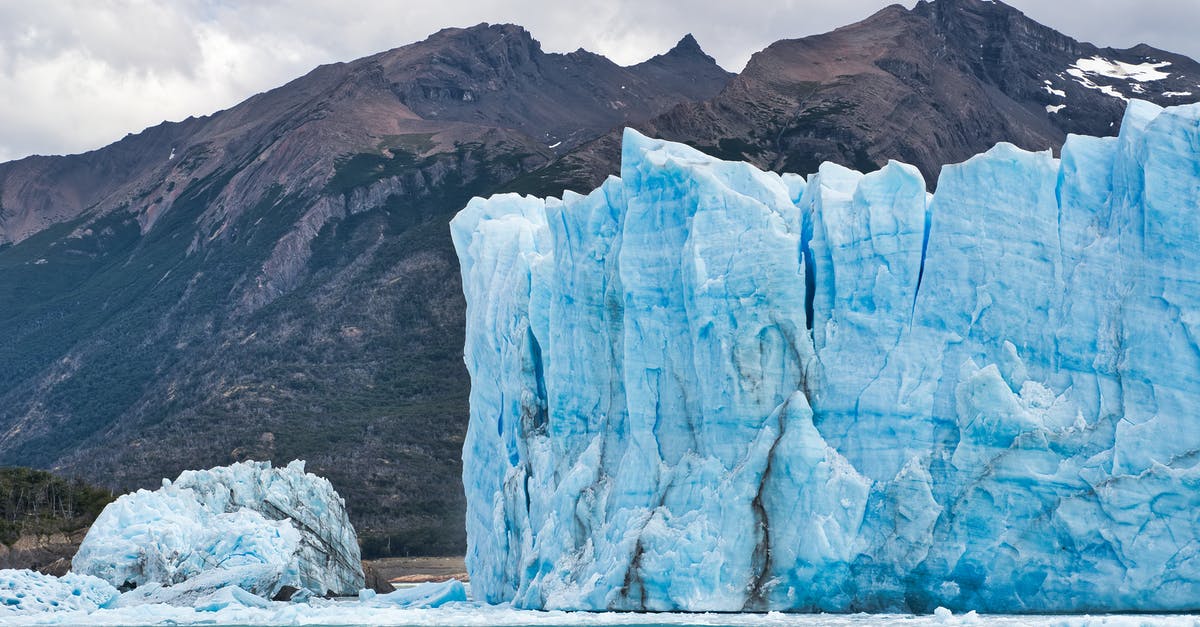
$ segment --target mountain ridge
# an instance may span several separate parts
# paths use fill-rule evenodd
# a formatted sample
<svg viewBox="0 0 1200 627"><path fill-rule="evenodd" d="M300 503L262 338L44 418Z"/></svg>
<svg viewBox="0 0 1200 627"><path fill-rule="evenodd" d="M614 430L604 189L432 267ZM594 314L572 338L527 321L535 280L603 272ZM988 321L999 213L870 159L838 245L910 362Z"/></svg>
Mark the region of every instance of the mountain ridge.
<svg viewBox="0 0 1200 627"><path fill-rule="evenodd" d="M70 474L103 475L105 485L121 489L147 486L186 467L206 467L246 458L302 458L338 483L368 544L398 552L453 552L461 541L457 459L467 412L461 359L461 294L445 224L459 204L555 157L544 135L529 136L518 125L560 127L582 113L607 129L631 116L647 116L679 99L638 72L680 61L679 55L631 71L589 54L549 55L520 27L484 25L445 32L416 51L403 47L344 64L329 64L215 115L163 124L96 151L64 158L34 157L0 166L0 239L0 295L9 305L0 315L0 406L0 463L51 467ZM476 90L476 117L449 106L428 120L412 110L440 106L435 87L449 75L465 90ZM517 51L492 60L487 78L470 77L461 65L482 42L509 39ZM636 80L637 93L617 108L602 99L580 94L562 75L588 76L590 87L609 94ZM552 68L539 110L510 94L540 80L542 67ZM512 126L497 125L505 100L512 100ZM712 63L710 92L728 76ZM395 543L387 529L405 530Z"/></svg>
<svg viewBox="0 0 1200 627"><path fill-rule="evenodd" d="M1200 64L1190 58L1143 45L1121 50L1080 42L1037 22L1005 3L976 0L922 0L911 9L891 4L863 20L822 34L778 41L752 56L745 69L714 99L676 107L635 127L650 136L686 143L723 158L749 161L764 169L810 174L825 160L864 170L876 169L892 158L916 165L933 187L942 165L961 161L1004 140L1030 150L1059 149L1067 134L1115 135L1129 96L1165 105L1191 103L1200 92ZM544 195L559 187L579 192L590 190L617 170L619 133L611 132L544 168L553 176L530 175L537 183L515 189ZM1078 63L1093 56L1141 67L1169 61L1167 77L1141 82L1079 70Z"/></svg>
<svg viewBox="0 0 1200 627"><path fill-rule="evenodd" d="M481 24L472 27L443 29L425 40L351 61L323 65L277 88L256 94L228 109L178 122L165 122L101 148L74 155L28 157L0 165L0 244L18 241L46 227L93 210L106 211L149 190L128 190L130 181L114 177L114 173L152 170L145 177L166 177L171 154L182 160L197 157L188 150L232 151L233 160L261 156L272 132L278 135L338 115L346 122L326 131L327 148L345 152L372 147L369 138L380 134L445 130L456 122L488 128L509 128L529 135L530 128L545 126L561 133L572 119L591 123L579 132L597 134L632 117L645 117L681 99L665 88L656 88L640 72L657 73L669 59L705 68L707 74L693 75L691 96L705 95L707 87L731 77L698 48L672 51L626 68L585 50L565 54L541 52L540 44L521 26ZM489 92L527 90L529 81L551 82L554 89L539 107L502 117L486 101ZM590 84L608 96L621 90L624 81L638 91L620 103L584 99L560 73L591 75ZM477 54L508 40L504 55L482 56ZM291 168L330 167L329 161L316 159ZM331 110L347 99L355 104L356 111ZM548 148L531 144L529 148L553 156ZM483 70L488 76L471 76L466 70ZM564 151L576 141L567 137L560 148ZM457 80L461 87L445 88L443 84ZM293 175L288 183L312 180ZM489 61L465 67L474 58ZM468 102L467 112L453 101ZM37 183L53 177L54 185ZM254 181L260 189L268 185L263 181Z"/></svg>

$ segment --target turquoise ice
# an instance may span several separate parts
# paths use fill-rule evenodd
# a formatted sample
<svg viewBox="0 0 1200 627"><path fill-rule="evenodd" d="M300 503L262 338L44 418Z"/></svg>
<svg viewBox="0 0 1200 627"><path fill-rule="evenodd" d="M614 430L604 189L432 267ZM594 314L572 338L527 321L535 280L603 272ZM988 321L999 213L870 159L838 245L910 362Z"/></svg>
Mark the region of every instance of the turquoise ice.
<svg viewBox="0 0 1200 627"><path fill-rule="evenodd" d="M125 606L153 603L226 605L246 596L233 589L212 599L213 592L229 587L270 600L289 588L284 597L356 594L364 585L359 546L342 499L327 480L305 471L304 462L298 460L274 469L270 462L243 462L201 471L185 471L173 482L167 479L157 491L140 490L122 496L104 508L87 533L72 564L72 571L96 577L126 591L117 604Z"/></svg>
<svg viewBox="0 0 1200 627"><path fill-rule="evenodd" d="M74 611L87 612L114 606L118 598L118 590L103 579L69 572L62 578L27 570L0 569L0 623L6 623L18 616L41 616L49 613Z"/></svg>
<svg viewBox="0 0 1200 627"><path fill-rule="evenodd" d="M1070 137L1058 158L1005 145L943 170L933 196L915 168L895 162L866 175L827 163L809 177L781 176L625 131L621 173L587 196L568 193L561 200L503 195L472 201L451 223L468 305L465 359L472 378L470 427L464 449L470 572L475 599L527 608L665 610L930 611L935 608L1005 612L1195 609L1200 606L1200 200L1200 106L1161 108L1132 101L1118 138Z"/></svg>

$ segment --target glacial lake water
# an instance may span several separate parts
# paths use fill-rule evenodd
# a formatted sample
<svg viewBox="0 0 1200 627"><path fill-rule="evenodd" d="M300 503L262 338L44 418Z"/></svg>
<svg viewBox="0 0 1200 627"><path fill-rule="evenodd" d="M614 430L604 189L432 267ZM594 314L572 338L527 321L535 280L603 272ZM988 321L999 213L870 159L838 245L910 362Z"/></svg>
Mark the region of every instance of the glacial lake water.
<svg viewBox="0 0 1200 627"><path fill-rule="evenodd" d="M611 627L813 627L820 626L841 627L889 626L896 627L931 627L947 625L1047 626L1080 627L1200 626L1200 615L1004 615L948 614L919 616L905 615L807 615L774 613L764 614L643 614L538 612L493 608L459 607L428 610L395 610L379 608L341 608L326 606L297 611L275 612L245 608L208 612L194 612L187 608L141 614L121 610L97 612L87 616L60 614L21 617L14 625L97 625L120 626L145 625L217 625L231 627L254 627L295 625L337 627Z"/></svg>
<svg viewBox="0 0 1200 627"><path fill-rule="evenodd" d="M851 626L856 627L868 625L913 627L947 625L1052 626L1090 626L1094 625L1121 626L1168 626L1183 625L1200 627L1200 615L1057 615L983 615L969 613L956 615L949 614L916 616L910 615L874 615L870 614L842 615L779 614L717 615L700 617L672 616L670 622L618 623L622 625L638 625L646 627L685 626L707 627L726 626L734 627L817 626ZM601 619L595 622L575 623L571 625L602 625L613 624Z"/></svg>
<svg viewBox="0 0 1200 627"><path fill-rule="evenodd" d="M814 627L863 627L867 626L896 627L913 627L949 625L1014 626L1042 627L1047 626L1081 627L1102 626L1117 627L1200 626L1200 615L1114 615L1092 616L1056 615L985 615L952 617L861 615L846 616L834 615L790 615L782 618L766 618L759 616L735 616L680 622L611 622L603 619L581 622L548 622L532 621L521 623L493 623L485 620L455 623L358 623L351 625L330 622L326 627L427 627L431 625L442 627L478 627L484 625L502 627L578 627L582 625L620 625L624 627L773 627L777 626ZM235 627L264 627L261 625L240 625Z"/></svg>

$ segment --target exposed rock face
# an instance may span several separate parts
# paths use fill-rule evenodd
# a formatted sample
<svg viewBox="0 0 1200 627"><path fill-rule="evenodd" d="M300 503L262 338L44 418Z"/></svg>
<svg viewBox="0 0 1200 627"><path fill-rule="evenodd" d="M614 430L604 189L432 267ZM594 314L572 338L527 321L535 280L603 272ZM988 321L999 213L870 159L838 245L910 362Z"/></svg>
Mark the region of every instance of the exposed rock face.
<svg viewBox="0 0 1200 627"><path fill-rule="evenodd" d="M365 585L357 540L343 503L328 481L304 472L304 462L295 461L283 468L272 468L269 463L249 462L203 471L186 471L173 483L164 479L162 488L152 492L143 490L120 497L103 511L89 531L74 560L73 571L96 576L122 589L143 588L153 583L146 600L188 603L218 588L233 585L270 600L286 587L316 595L353 595Z"/></svg>
<svg viewBox="0 0 1200 627"><path fill-rule="evenodd" d="M0 568L9 569L27 569L60 576L70 570L71 561L84 537L86 529L70 533L32 534L20 536L12 545L0 545Z"/></svg>
<svg viewBox="0 0 1200 627"><path fill-rule="evenodd" d="M546 54L521 26L506 25L488 29L446 29L417 44L399 50L380 62L403 102L424 119L451 120L514 128L562 153L617 126L644 120L682 102L707 98L733 77L704 53L690 34L669 52L637 65L621 67L604 57L581 49L568 54Z"/></svg>
<svg viewBox="0 0 1200 627"><path fill-rule="evenodd" d="M365 562L363 562L363 569L365 580L365 588L380 594L384 594L392 592L396 589L382 573L373 566Z"/></svg>

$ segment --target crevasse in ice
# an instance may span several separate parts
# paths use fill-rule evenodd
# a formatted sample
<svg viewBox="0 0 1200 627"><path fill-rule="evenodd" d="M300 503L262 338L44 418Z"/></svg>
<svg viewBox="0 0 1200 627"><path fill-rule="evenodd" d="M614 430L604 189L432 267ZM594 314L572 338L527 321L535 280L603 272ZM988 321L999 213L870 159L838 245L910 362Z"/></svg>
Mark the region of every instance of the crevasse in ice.
<svg viewBox="0 0 1200 627"><path fill-rule="evenodd" d="M866 175L827 163L811 176L775 175L626 130L620 175L586 196L567 193L562 200L505 195L474 200L451 222L468 304L465 358L472 378L470 427L463 451L473 596L526 608L668 610L929 611L938 606L1001 612L1194 609L1200 606L1200 220L1200 106L1161 108L1132 101L1118 138L1069 137L1059 159L1005 145L943 170L933 196L915 168L895 162Z"/></svg>
<svg viewBox="0 0 1200 627"><path fill-rule="evenodd" d="M121 597L120 604L155 603L192 604L223 587L234 586L266 598L276 597L285 587L317 595L354 595L364 586L358 543L341 499L328 481L306 472L300 460L275 469L269 462L244 462L203 471L185 471L173 482L164 479L163 487L154 491L141 490L121 497L106 507L91 527L73 561L72 571L98 577L121 589L137 588Z"/></svg>

